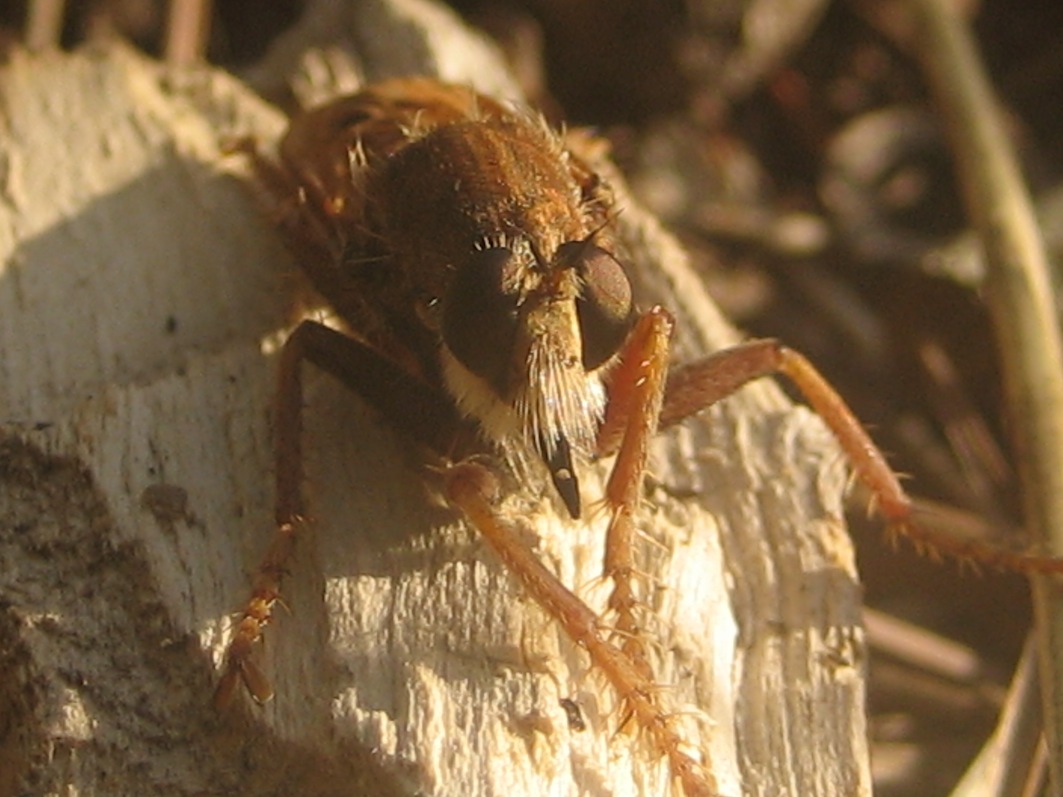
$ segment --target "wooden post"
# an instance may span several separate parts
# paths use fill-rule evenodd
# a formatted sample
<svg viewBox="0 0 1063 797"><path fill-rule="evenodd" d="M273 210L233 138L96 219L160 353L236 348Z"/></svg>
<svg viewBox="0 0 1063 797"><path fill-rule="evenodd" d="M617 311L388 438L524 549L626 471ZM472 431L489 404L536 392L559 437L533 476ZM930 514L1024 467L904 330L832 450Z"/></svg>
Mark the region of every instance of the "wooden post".
<svg viewBox="0 0 1063 797"><path fill-rule="evenodd" d="M416 451L343 388L317 374L309 376L306 442L312 522L286 583L288 609L271 628L260 659L278 694L263 708L244 700L220 717L209 701L231 620L271 532L270 409L275 343L291 321L287 303L295 267L241 179L246 165L219 152L223 135L248 133L273 141L284 121L231 77L204 70L168 75L156 65L120 47L103 52L16 57L0 74L5 135L0 139L0 723L0 793L400 795L669 795L669 773L640 739L616 731L623 720L606 685L520 590L481 541L430 493ZM869 795L864 716L864 648L857 583L839 506L846 475L833 442L810 412L792 408L772 385L763 383L659 438L642 518L657 671L696 754L707 757L724 795ZM738 339L714 308L677 244L625 196L619 223L642 302L662 301L678 316L677 357L691 358ZM382 42L421 33L420 56L398 43L391 55L475 84L484 72L460 59L484 44L434 6L397 2L356 4L333 35L356 30L374 45L360 66L378 77L392 69ZM601 607L602 518L578 525L558 518L535 491L516 487L509 504L548 565L593 605ZM588 495L600 487L601 473L586 480Z"/></svg>

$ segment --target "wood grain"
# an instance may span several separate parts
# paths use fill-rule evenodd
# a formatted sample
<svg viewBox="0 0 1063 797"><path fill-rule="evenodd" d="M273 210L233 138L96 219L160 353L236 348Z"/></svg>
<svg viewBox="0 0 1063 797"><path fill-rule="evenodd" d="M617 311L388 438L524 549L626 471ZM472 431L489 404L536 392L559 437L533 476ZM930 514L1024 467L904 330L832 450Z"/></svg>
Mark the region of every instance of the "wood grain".
<svg viewBox="0 0 1063 797"><path fill-rule="evenodd" d="M222 157L217 143L226 133L253 133L267 143L283 128L283 119L230 77L205 70L174 75L118 46L107 51L17 58L1 72L0 227L0 793L158 794L668 795L668 772L639 739L616 731L621 718L605 685L520 591L482 543L436 498L416 451L338 385L315 373L308 378L306 450L313 521L287 582L287 611L271 629L261 660L278 696L264 708L244 702L221 717L208 704L231 619L271 532L270 408L274 344L290 323L291 260L256 207L238 159ZM859 621L859 590L839 509L846 471L819 421L763 383L659 438L642 526L659 677L726 795L857 795L870 793L864 721L864 643ZM738 339L717 313L676 243L624 196L619 224L643 302L663 301L680 319L676 356L687 359ZM349 46L373 33L372 50L350 49L367 75L388 75L387 36L403 43L421 27L421 55L394 46L397 61L476 83L483 67L465 72L458 54L483 45L451 19L441 35L437 7L408 2L365 4L332 28ZM560 519L536 490L516 490L508 505L545 561L594 606L601 606L602 519L578 526ZM588 728L571 727L562 699L577 704ZM600 472L587 478L588 494L601 487ZM284 46L297 52L298 31Z"/></svg>

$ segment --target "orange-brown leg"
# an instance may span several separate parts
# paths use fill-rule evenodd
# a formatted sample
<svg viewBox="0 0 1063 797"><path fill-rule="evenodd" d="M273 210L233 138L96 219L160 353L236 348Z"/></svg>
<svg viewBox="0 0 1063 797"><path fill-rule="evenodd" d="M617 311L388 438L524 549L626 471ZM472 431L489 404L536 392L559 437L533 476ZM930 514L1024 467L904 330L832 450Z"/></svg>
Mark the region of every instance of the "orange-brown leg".
<svg viewBox="0 0 1063 797"><path fill-rule="evenodd" d="M843 400L805 357L773 339L752 341L724 350L702 360L676 368L668 377L660 418L661 428L674 424L729 395L751 380L779 373L790 380L835 435L856 476L870 492L874 506L893 532L905 535L921 549L958 558L1021 571L1063 572L1063 562L1029 553L1010 551L971 540L960 540L944 531L934 511L911 500L879 450Z"/></svg>
<svg viewBox="0 0 1063 797"><path fill-rule="evenodd" d="M305 321L293 332L280 354L276 411L276 534L256 573L252 595L243 610L227 652L222 676L215 693L215 704L222 708L231 701L241 681L254 698L263 702L272 696L272 688L251 657L272 616L304 513L302 495L301 405L302 401L301 364L309 360L347 384L409 434L442 453L460 430L460 422L450 404L436 393L360 343L320 324ZM711 772L686 752L675 718L661 705L660 692L643 665L610 641L611 629L605 628L595 613L552 574L523 542L518 531L499 517L496 507L500 490L497 477L485 465L468 459L444 470L446 495L454 506L463 511L529 593L557 622L575 643L587 650L591 660L618 692L633 717L664 756L688 797L717 794Z"/></svg>
<svg viewBox="0 0 1063 797"><path fill-rule="evenodd" d="M518 530L500 517L496 507L500 491L498 478L484 464L468 460L448 467L444 473L446 494L452 504L461 509L535 601L558 622L572 640L587 651L593 666L598 668L616 690L631 716L648 735L654 745L668 760L673 776L681 783L687 797L699 797L717 794L715 782L709 770L685 752L682 739L676 728L676 718L665 711L660 701L660 692L646 670L644 661L634 658L611 642L612 630L603 626L598 616L577 596L568 589L547 569L524 543Z"/></svg>
<svg viewBox="0 0 1063 797"><path fill-rule="evenodd" d="M303 479L302 430L302 362L311 362L353 388L389 420L417 440L443 453L459 431L461 423L451 405L436 391L402 371L390 361L359 342L318 323L303 322L286 341L279 358L275 413L275 511L276 533L254 576L252 594L242 610L226 654L223 672L214 694L215 705L222 708L230 702L240 681L258 702L272 697L272 687L250 657L270 622L305 514L301 488Z"/></svg>
<svg viewBox="0 0 1063 797"><path fill-rule="evenodd" d="M635 591L636 572L634 565L635 512L638 507L646 466L649 442L656 432L661 408L668 361L669 342L674 323L672 317L660 307L655 307L640 317L624 345L618 364L610 374L608 407L597 441L598 454L605 455L616 451L617 456L606 487L605 498L610 517L606 540L604 575L614 583L607 606L615 616L615 629L623 639L622 648L638 665L646 676L650 674L636 613L640 604Z"/></svg>

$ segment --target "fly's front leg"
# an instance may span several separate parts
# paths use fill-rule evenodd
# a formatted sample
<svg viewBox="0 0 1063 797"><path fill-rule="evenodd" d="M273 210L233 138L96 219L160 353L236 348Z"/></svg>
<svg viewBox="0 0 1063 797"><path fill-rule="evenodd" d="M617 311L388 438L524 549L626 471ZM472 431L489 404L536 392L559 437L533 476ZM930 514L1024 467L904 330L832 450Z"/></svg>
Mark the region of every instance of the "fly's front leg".
<svg viewBox="0 0 1063 797"><path fill-rule="evenodd" d="M635 513L638 507L646 468L649 442L657 431L668 361L669 342L674 323L672 317L662 308L656 306L638 319L620 354L620 361L610 374L608 407L597 441L598 454L604 455L616 452L617 456L605 492L605 499L610 518L606 541L604 575L614 583L608 603L609 608L615 615L615 629L624 639L621 646L638 664L646 675L650 672L636 614L640 602L635 592L636 571L634 564Z"/></svg>
<svg viewBox="0 0 1063 797"><path fill-rule="evenodd" d="M291 334L280 353L275 410L275 535L254 575L251 598L244 605L226 653L223 672L214 694L215 705L222 708L230 703L240 681L254 698L262 703L272 697L272 688L251 657L273 615L273 608L280 598L282 581L290 562L298 532L304 522L302 430L302 363L307 360L345 383L392 422L418 440L443 452L459 429L459 420L450 405L434 390L398 368L394 363L358 341L316 322L305 321Z"/></svg>
<svg viewBox="0 0 1063 797"><path fill-rule="evenodd" d="M750 381L764 376L781 374L789 379L831 430L849 461L856 477L870 492L874 508L884 519L892 532L906 535L919 549L1021 571L1063 572L1063 562L1029 553L1010 551L969 540L962 540L942 530L933 510L915 502L907 495L885 458L840 396L804 356L773 339L752 341L724 350L702 360L675 369L668 377L660 421L662 427L676 423L731 394Z"/></svg>
<svg viewBox="0 0 1063 797"><path fill-rule="evenodd" d="M680 782L687 797L706 797L717 794L714 779L706 766L689 756L677 727L677 717L667 712L661 703L660 692L650 675L643 659L637 659L611 642L611 630L604 627L599 618L580 598L569 590L540 561L522 540L518 529L500 516L497 507L501 492L498 478L487 466L475 461L467 460L446 468L443 474L447 499L464 513L530 595L563 629L576 644L586 650L594 667L598 668L616 690L630 716L652 741L654 748L667 758L673 776Z"/></svg>

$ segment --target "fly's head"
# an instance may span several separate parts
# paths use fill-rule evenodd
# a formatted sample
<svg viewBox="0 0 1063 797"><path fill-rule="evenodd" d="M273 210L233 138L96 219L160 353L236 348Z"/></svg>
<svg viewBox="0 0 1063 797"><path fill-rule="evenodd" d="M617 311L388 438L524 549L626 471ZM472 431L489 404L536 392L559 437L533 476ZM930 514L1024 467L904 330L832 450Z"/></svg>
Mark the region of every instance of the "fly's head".
<svg viewBox="0 0 1063 797"><path fill-rule="evenodd" d="M478 420L486 436L512 461L523 467L541 460L572 518L580 515L579 485L574 464L592 455L607 400L603 377L616 358L634 319L631 285L622 267L610 251L595 241L595 236L551 245L524 235L485 237L454 274L443 300L441 324L443 370L447 386L462 411Z"/></svg>

